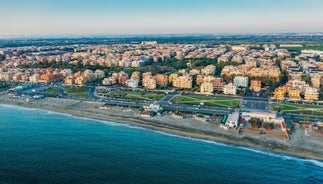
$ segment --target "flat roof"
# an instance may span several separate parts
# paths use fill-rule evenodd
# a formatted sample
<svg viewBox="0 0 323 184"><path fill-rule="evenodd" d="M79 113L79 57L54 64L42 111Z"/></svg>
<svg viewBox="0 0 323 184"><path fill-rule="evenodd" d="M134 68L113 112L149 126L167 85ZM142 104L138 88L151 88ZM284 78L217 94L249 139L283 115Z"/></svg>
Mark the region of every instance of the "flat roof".
<svg viewBox="0 0 323 184"><path fill-rule="evenodd" d="M239 113L235 112L231 114L229 114L227 121L228 122L229 121L233 121L238 122L239 117Z"/></svg>

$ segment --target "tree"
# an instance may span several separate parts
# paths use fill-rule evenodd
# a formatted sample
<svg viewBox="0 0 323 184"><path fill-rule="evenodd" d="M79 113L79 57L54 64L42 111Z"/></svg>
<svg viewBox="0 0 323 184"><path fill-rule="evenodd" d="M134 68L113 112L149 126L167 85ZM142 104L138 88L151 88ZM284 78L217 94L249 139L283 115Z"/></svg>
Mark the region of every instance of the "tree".
<svg viewBox="0 0 323 184"><path fill-rule="evenodd" d="M0 54L0 61L3 61L5 59L5 55Z"/></svg>

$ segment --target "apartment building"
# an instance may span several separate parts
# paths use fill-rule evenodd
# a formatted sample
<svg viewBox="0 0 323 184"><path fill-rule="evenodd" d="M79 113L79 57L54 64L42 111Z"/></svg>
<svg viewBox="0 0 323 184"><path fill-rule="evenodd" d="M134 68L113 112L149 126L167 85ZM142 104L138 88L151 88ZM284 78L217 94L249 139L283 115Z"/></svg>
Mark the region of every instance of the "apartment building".
<svg viewBox="0 0 323 184"><path fill-rule="evenodd" d="M259 92L261 89L261 81L259 80L251 80L250 85L250 90L257 92Z"/></svg>
<svg viewBox="0 0 323 184"><path fill-rule="evenodd" d="M208 82L205 82L201 84L200 88L200 92L203 94L212 94L214 89L214 87L212 83Z"/></svg>
<svg viewBox="0 0 323 184"><path fill-rule="evenodd" d="M192 77L188 75L184 75L186 76L181 76L177 78L173 81L173 86L179 88L192 88Z"/></svg>
<svg viewBox="0 0 323 184"><path fill-rule="evenodd" d="M223 89L223 93L226 94L232 95L236 95L236 86L231 83L224 85Z"/></svg>
<svg viewBox="0 0 323 184"><path fill-rule="evenodd" d="M248 78L248 77L241 76L238 76L234 77L234 78L233 82L236 87L248 87L248 81L249 83Z"/></svg>

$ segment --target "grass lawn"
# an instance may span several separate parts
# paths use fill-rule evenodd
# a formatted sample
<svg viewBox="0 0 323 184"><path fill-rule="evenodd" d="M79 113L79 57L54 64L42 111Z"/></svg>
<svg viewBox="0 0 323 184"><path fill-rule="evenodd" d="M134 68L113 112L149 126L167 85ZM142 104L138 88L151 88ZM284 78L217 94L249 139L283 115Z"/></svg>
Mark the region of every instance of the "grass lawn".
<svg viewBox="0 0 323 184"><path fill-rule="evenodd" d="M59 88L57 87L50 87L52 88L45 89L43 92L45 93L54 95L59 94Z"/></svg>
<svg viewBox="0 0 323 184"><path fill-rule="evenodd" d="M76 87L68 86L64 86L64 89L66 93L77 93L88 92L89 90L89 88L85 87Z"/></svg>
<svg viewBox="0 0 323 184"><path fill-rule="evenodd" d="M296 104L278 103L274 103L273 106L273 110L277 111L279 110L283 112L297 113L304 114L322 115L323 115L323 106L310 105Z"/></svg>
<svg viewBox="0 0 323 184"><path fill-rule="evenodd" d="M64 89L65 93L66 93L75 97L88 99L90 98L89 93L89 88L85 87L76 87L68 86L64 86Z"/></svg>
<svg viewBox="0 0 323 184"><path fill-rule="evenodd" d="M296 104L280 103L273 103L273 108L274 110L278 110L280 107L280 110L284 111L297 110L308 109L306 108L322 109L323 111L323 106L310 105Z"/></svg>
<svg viewBox="0 0 323 184"><path fill-rule="evenodd" d="M235 108L239 107L239 100L232 99L219 97L215 97L199 96L177 96L171 101L175 103L188 104L195 105L199 105L202 103L207 106L211 106L226 107Z"/></svg>
<svg viewBox="0 0 323 184"><path fill-rule="evenodd" d="M164 94L149 93L133 92L108 92L110 93L105 93L104 96L114 98L122 98L127 99L142 100L157 101L159 100L165 96Z"/></svg>

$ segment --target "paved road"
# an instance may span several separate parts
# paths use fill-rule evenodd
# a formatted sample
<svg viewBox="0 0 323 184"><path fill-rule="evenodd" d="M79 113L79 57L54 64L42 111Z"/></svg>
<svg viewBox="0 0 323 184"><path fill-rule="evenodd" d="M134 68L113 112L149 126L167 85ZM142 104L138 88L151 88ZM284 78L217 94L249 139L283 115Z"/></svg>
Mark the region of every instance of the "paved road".
<svg viewBox="0 0 323 184"><path fill-rule="evenodd" d="M164 105L169 103L173 98L179 94L178 92L168 92L166 96L165 96L157 102L157 104Z"/></svg>

